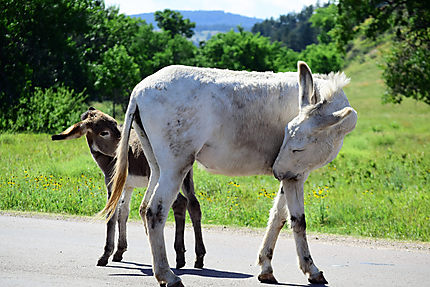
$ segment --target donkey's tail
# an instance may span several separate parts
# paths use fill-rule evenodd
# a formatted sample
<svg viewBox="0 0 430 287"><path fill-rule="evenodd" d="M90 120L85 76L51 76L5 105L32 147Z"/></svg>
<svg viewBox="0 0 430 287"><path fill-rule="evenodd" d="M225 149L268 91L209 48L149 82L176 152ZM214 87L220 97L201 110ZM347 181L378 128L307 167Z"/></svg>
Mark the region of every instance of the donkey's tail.
<svg viewBox="0 0 430 287"><path fill-rule="evenodd" d="M103 215L107 215L107 220L109 220L113 215L115 211L122 194L127 177L128 173L128 160L129 142L130 132L133 120L134 115L136 110L136 102L135 98L132 93L127 110L123 127L120 141L117 148L116 153L116 161L112 179L111 183L111 194L103 210L98 214Z"/></svg>

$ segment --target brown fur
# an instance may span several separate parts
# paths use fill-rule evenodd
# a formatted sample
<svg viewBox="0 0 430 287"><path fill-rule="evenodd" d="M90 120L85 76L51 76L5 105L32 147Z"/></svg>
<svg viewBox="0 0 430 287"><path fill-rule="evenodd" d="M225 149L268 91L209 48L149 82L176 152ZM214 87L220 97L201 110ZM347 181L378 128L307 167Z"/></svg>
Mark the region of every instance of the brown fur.
<svg viewBox="0 0 430 287"><path fill-rule="evenodd" d="M107 220L109 220L116 208L121 197L125 184L128 174L128 160L129 138L131 126L125 126L123 129L122 135L117 151L115 169L113 174L112 183L112 195L108 200L105 207L99 214L108 214Z"/></svg>
<svg viewBox="0 0 430 287"><path fill-rule="evenodd" d="M116 221L127 221L128 213L123 217L114 212L118 203L121 198L128 174L149 179L150 169L137 134L132 130L128 130L130 136L119 144L119 153L116 159L116 149L121 138L121 129L113 118L106 114L93 108L89 108L81 117L81 121L73 125L61 133L52 136L52 140L65 140L78 138L86 134L86 139L93 158L104 174L106 186L108 190L108 203L105 209L107 213L107 233L105 251L97 265L106 265L114 247L113 241ZM194 229L196 240L196 268L203 268L203 258L206 253L201 232L201 213L200 206L195 196L191 169L184 180L183 191L186 197L179 194L177 200L182 204L174 204L175 224L177 230L175 236L175 247L182 252L177 252L177 269L185 265L184 251L185 252L184 240L185 214L187 207L190 214ZM126 237L119 237L118 250L114 257L113 261L122 261L122 255L126 250L127 244ZM117 172L115 177L111 176L117 162L121 163L116 165ZM121 230L121 222L118 226ZM110 136L106 137L107 132Z"/></svg>

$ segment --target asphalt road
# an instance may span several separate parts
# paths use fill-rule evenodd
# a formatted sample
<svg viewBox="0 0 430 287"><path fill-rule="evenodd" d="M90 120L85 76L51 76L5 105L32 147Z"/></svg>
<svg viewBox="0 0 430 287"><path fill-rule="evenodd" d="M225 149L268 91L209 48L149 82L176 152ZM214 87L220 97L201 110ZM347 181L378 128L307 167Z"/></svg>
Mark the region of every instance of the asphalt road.
<svg viewBox="0 0 430 287"><path fill-rule="evenodd" d="M151 260L148 242L141 223L132 221L129 225L129 247L121 263L109 263L107 267L95 267L96 263L103 250L105 228L103 222L77 218L64 218L48 216L29 216L0 214L0 286L159 286L152 275ZM407 244L403 243L316 235L311 235L309 239L312 256L318 267L323 270L329 286L429 286L430 244ZM191 229L186 227L187 264L182 270L173 270L182 277L185 286L271 286L257 282L259 268L255 265L258 248L264 234L263 230L236 229L219 227L207 227L202 230L207 250L204 270L193 269L194 255L194 241ZM280 236L274 254L273 264L275 276L282 286L309 286L305 277L298 268L296 261L294 241L286 230ZM165 232L170 265L175 263L172 225L167 225Z"/></svg>

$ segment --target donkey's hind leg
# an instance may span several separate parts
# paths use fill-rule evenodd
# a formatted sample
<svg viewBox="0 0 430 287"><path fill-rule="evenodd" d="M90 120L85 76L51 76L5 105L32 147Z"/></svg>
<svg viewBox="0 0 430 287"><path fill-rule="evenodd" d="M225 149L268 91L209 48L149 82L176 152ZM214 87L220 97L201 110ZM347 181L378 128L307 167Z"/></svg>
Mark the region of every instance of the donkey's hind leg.
<svg viewBox="0 0 430 287"><path fill-rule="evenodd" d="M196 258L194 266L196 268L203 268L204 264L204 258L206 251L204 244L202 235L201 222L201 217L202 215L200 205L195 195L193 179L193 172L192 167L184 179L182 189L184 193L188 200L187 206L193 226L195 238L195 248Z"/></svg>
<svg viewBox="0 0 430 287"><path fill-rule="evenodd" d="M160 165L160 177L153 195L146 211L146 218L148 229L149 240L153 257L153 271L157 281L161 284L167 284L167 286L183 286L180 278L171 271L168 263L163 232L169 209L177 196L184 176L173 169L164 170Z"/></svg>
<svg viewBox="0 0 430 287"><path fill-rule="evenodd" d="M186 252L184 240L185 225L186 213L187 199L179 192L178 195L172 206L174 214L175 220L175 235L174 248L176 252L176 269L179 269L185 266L185 252Z"/></svg>
<svg viewBox="0 0 430 287"><path fill-rule="evenodd" d="M122 198L119 205L118 216L118 226L119 234L117 250L113 257L113 261L117 262L121 261L123 257L123 253L127 250L127 222L129 215L129 207L131 196L133 191L133 187L125 187Z"/></svg>
<svg viewBox="0 0 430 287"><path fill-rule="evenodd" d="M142 145L146 159L150 168L150 175L147 189L144 196L139 209L139 213L144 223L146 233L148 233L146 218L145 216L147 207L152 195L160 176L160 172L158 164L154 154L153 149L147 137L147 135L143 127L138 109L136 110L133 126Z"/></svg>

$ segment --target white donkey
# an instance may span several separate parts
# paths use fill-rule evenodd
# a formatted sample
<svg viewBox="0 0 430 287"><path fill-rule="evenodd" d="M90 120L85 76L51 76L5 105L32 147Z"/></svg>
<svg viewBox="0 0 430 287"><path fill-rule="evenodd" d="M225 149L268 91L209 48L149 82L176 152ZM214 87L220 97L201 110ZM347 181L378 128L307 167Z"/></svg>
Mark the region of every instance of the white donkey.
<svg viewBox="0 0 430 287"><path fill-rule="evenodd" d="M342 89L349 81L344 74L316 75L314 79L310 70L304 62L298 62L298 82L296 73L276 73L241 72L215 69L178 66L167 67L146 78L134 88L128 107L122 137L117 151L118 159L115 172L113 192L103 212L112 212L118 203L127 174L127 153L129 134L132 123L141 141L151 169L151 176L147 192L141 206L141 216L147 227L153 258L153 271L158 282L170 286L183 286L181 279L170 270L166 255L163 230L168 212L179 191L183 179L197 159L209 172L238 176L261 174L273 174L282 182L272 209L265 237L259 253L259 263L262 269L258 279L263 282L276 283L271 265L274 247L279 233L289 214L296 245L299 265L311 283L327 283L322 273L315 265L311 257L306 239L306 227L304 211L303 186L311 170L321 167L335 158L341 147L345 135L354 129L357 118L356 112L351 107Z"/></svg>

